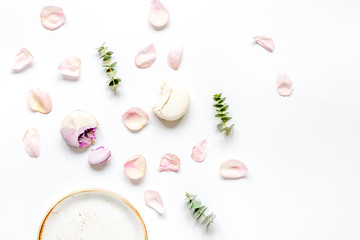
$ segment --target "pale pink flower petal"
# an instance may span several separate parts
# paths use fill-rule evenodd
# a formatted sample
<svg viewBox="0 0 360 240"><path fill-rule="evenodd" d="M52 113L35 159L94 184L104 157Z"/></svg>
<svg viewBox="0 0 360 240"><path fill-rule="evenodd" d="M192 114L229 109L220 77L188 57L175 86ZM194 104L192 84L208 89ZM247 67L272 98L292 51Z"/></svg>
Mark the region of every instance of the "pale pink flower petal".
<svg viewBox="0 0 360 240"><path fill-rule="evenodd" d="M153 0L151 3L151 5L149 15L149 20L152 26L157 30L162 30L168 24L169 20L169 13L161 3L159 0Z"/></svg>
<svg viewBox="0 0 360 240"><path fill-rule="evenodd" d="M66 117L62 122L60 132L62 137L67 144L74 147L82 148L86 148L94 142L96 138L96 134L98 123L96 119L89 113L85 111L81 110L77 110L72 112L68 115Z"/></svg>
<svg viewBox="0 0 360 240"><path fill-rule="evenodd" d="M182 45L179 45L173 48L169 51L167 61L168 59L168 64L172 69L176 70L178 69L181 62L183 53L183 49Z"/></svg>
<svg viewBox="0 0 360 240"><path fill-rule="evenodd" d="M153 63L156 57L155 49L153 44L150 44L150 45L141 50L136 56L135 61L136 66L139 68L146 68L150 67Z"/></svg>
<svg viewBox="0 0 360 240"><path fill-rule="evenodd" d="M220 172L223 178L230 179L236 179L244 177L247 175L248 170L245 164L239 161L240 160L230 159L232 160L227 160L222 163L221 165Z"/></svg>
<svg viewBox="0 0 360 240"><path fill-rule="evenodd" d="M51 112L52 108L52 102L50 97L48 93L44 92L37 88L30 90L27 97L27 103L29 107L32 111L36 111L45 114Z"/></svg>
<svg viewBox="0 0 360 240"><path fill-rule="evenodd" d="M16 56L16 58L13 67L13 71L16 72L20 72L23 70L24 70L30 66L33 60L33 56L32 55L27 49L23 48L22 48Z"/></svg>
<svg viewBox="0 0 360 240"><path fill-rule="evenodd" d="M145 175L146 167L146 160L144 156L137 154L139 155L136 155L127 160L127 161L124 165L125 172L128 177L133 180L137 180L141 178Z"/></svg>
<svg viewBox="0 0 360 240"><path fill-rule="evenodd" d="M263 47L267 50L271 52L273 52L274 48L274 43L272 39L268 37L260 36L256 36L252 38L257 42L255 43L257 43Z"/></svg>
<svg viewBox="0 0 360 240"><path fill-rule="evenodd" d="M127 112L122 115L122 120L126 127L130 130L134 132L140 131L148 122L149 118L149 115L141 109L137 107L132 107L134 108L130 108Z"/></svg>
<svg viewBox="0 0 360 240"><path fill-rule="evenodd" d="M39 156L40 152L40 137L37 131L38 130L32 129L27 130L23 138L23 145L25 150L31 158L36 158Z"/></svg>
<svg viewBox="0 0 360 240"><path fill-rule="evenodd" d="M102 146L101 147L94 149L92 149L88 157L88 161L90 165L99 165L103 164L109 160L111 156L111 151L108 149L107 149Z"/></svg>
<svg viewBox="0 0 360 240"><path fill-rule="evenodd" d="M179 171L180 165L180 160L176 155L168 153L168 154L163 155L160 162L159 171L171 171L175 172Z"/></svg>
<svg viewBox="0 0 360 240"><path fill-rule="evenodd" d="M164 208L162 200L160 195L157 191L153 191L147 190L149 191L145 191L144 196L144 198L146 205L158 212L158 213L163 214L164 212Z"/></svg>
<svg viewBox="0 0 360 240"><path fill-rule="evenodd" d="M289 77L284 73L279 73L277 77L276 87L279 94L279 95L284 96L289 96L292 94L293 88L293 83Z"/></svg>
<svg viewBox="0 0 360 240"><path fill-rule="evenodd" d="M41 22L44 27L49 30L55 30L62 26L65 22L66 18L64 14L62 9L58 7L54 6L47 6L43 8L41 12Z"/></svg>
<svg viewBox="0 0 360 240"><path fill-rule="evenodd" d="M200 141L193 147L193 148L191 157L197 162L201 162L205 159L207 151L207 141L208 140L204 139Z"/></svg>
<svg viewBox="0 0 360 240"><path fill-rule="evenodd" d="M81 61L78 57L74 56L72 56L64 59L63 61L58 67L59 72L65 77L68 77L76 79L80 76L81 66Z"/></svg>

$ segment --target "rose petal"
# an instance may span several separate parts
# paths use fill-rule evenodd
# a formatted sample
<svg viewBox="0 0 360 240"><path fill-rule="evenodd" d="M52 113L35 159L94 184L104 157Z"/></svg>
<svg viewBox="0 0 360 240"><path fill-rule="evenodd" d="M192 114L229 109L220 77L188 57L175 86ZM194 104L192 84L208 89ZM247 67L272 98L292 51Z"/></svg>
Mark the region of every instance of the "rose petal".
<svg viewBox="0 0 360 240"><path fill-rule="evenodd" d="M208 140L204 139L200 141L193 147L193 148L191 157L197 162L201 162L205 159L207 151L207 141Z"/></svg>
<svg viewBox="0 0 360 240"><path fill-rule="evenodd" d="M227 160L222 163L221 165L220 172L223 178L230 179L236 179L244 177L247 175L248 170L245 164L239 161L240 160L230 159L232 160Z"/></svg>
<svg viewBox="0 0 360 240"><path fill-rule="evenodd" d="M141 109L137 107L132 107L134 108L130 108L127 112L122 115L122 118L123 122L128 129L134 132L140 131L147 123L149 119L149 118L148 114Z"/></svg>
<svg viewBox="0 0 360 240"><path fill-rule="evenodd" d="M96 138L95 134L97 129L98 123L94 117L89 113L82 110L77 110L72 112L68 115L66 117L62 122L60 132L62 137L67 144L71 146L81 148L85 148L94 142Z"/></svg>
<svg viewBox="0 0 360 240"><path fill-rule="evenodd" d="M52 108L52 102L50 97L48 93L44 92L37 88L30 90L27 97L27 103L29 107L32 111L36 111L45 114L51 112Z"/></svg>
<svg viewBox="0 0 360 240"><path fill-rule="evenodd" d="M138 68L142 68L142 69L150 67L153 63L156 57L155 49L153 44L150 44L150 45L141 50L136 56L135 61L135 63Z"/></svg>
<svg viewBox="0 0 360 240"><path fill-rule="evenodd" d="M37 130L33 129L33 128L26 131L24 136L23 139L23 145L25 150L31 158L36 158L39 156L40 150L40 137L37 131Z"/></svg>
<svg viewBox="0 0 360 240"><path fill-rule="evenodd" d="M178 45L170 50L168 54L168 64L172 69L176 70L178 69L181 62L183 53L183 49L182 45Z"/></svg>
<svg viewBox="0 0 360 240"><path fill-rule="evenodd" d="M277 91L281 96L289 96L292 94L293 88L293 83L289 77L284 73L279 73L277 79L276 85Z"/></svg>
<svg viewBox="0 0 360 240"><path fill-rule="evenodd" d="M168 153L168 154L163 155L160 162L159 171L171 171L175 172L179 171L180 165L180 160L176 155Z"/></svg>
<svg viewBox="0 0 360 240"><path fill-rule="evenodd" d="M33 60L33 56L32 55L27 49L23 48L22 48L16 56L16 58L13 67L13 71L16 72L20 72L23 70L24 70L30 66Z"/></svg>
<svg viewBox="0 0 360 240"><path fill-rule="evenodd" d="M64 14L62 9L58 7L54 6L47 6L43 8L41 12L41 22L44 27L49 30L55 30L62 26L65 22L66 18Z"/></svg>
<svg viewBox="0 0 360 240"><path fill-rule="evenodd" d="M252 38L257 42L255 43L257 43L263 47L267 50L271 52L273 52L274 48L274 43L272 39L268 37L260 36L256 36Z"/></svg>
<svg viewBox="0 0 360 240"><path fill-rule="evenodd" d="M159 213L162 214L164 213L164 208L162 200L160 195L157 191L153 191L147 190L146 192L145 190L144 196L145 204Z"/></svg>
<svg viewBox="0 0 360 240"><path fill-rule="evenodd" d="M136 180L141 178L145 175L146 165L146 160L144 156L140 155L136 155L127 160L127 161L124 165L125 172L128 177L133 180Z"/></svg>
<svg viewBox="0 0 360 240"><path fill-rule="evenodd" d="M94 149L92 149L88 157L88 161L90 165L99 165L103 164L109 160L111 156L111 151L107 149L102 146L101 147Z"/></svg>
<svg viewBox="0 0 360 240"><path fill-rule="evenodd" d="M78 57L74 56L72 56L64 59L63 61L58 67L59 72L65 77L68 77L76 79L80 76L81 65L81 61Z"/></svg>
<svg viewBox="0 0 360 240"><path fill-rule="evenodd" d="M151 5L149 15L149 20L152 26L157 30L162 30L168 24L169 20L169 13L161 3L161 2L157 0L153 0L151 3Z"/></svg>

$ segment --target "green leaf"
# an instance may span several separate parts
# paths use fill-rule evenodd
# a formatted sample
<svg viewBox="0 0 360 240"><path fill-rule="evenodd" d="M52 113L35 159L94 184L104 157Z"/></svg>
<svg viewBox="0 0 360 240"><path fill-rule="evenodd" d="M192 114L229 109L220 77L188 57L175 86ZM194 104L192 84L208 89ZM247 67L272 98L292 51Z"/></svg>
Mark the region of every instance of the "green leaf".
<svg viewBox="0 0 360 240"><path fill-rule="evenodd" d="M225 128L224 127L223 123L221 123L217 125L218 130L221 131L221 129Z"/></svg>
<svg viewBox="0 0 360 240"><path fill-rule="evenodd" d="M222 117L221 120L225 123L233 118L231 117Z"/></svg>
<svg viewBox="0 0 360 240"><path fill-rule="evenodd" d="M206 215L204 214L205 212L208 208L204 206L201 207L201 212L199 213Z"/></svg>
<svg viewBox="0 0 360 240"><path fill-rule="evenodd" d="M226 130L226 128L223 128L218 130L221 132L227 131Z"/></svg>
<svg viewBox="0 0 360 240"><path fill-rule="evenodd" d="M107 72L108 77L111 78L112 78L116 75L117 71L113 71L111 72Z"/></svg>
<svg viewBox="0 0 360 240"><path fill-rule="evenodd" d="M222 94L223 93L218 93L220 94L214 94L214 97L219 98L221 98Z"/></svg>
<svg viewBox="0 0 360 240"><path fill-rule="evenodd" d="M193 216L196 220L197 215L198 217L199 212L199 208L196 208L193 212Z"/></svg>
<svg viewBox="0 0 360 240"><path fill-rule="evenodd" d="M112 55L114 53L112 51L108 51L108 53L107 51L105 55Z"/></svg>
<svg viewBox="0 0 360 240"><path fill-rule="evenodd" d="M118 63L116 62L115 62L111 64L111 67L113 67Z"/></svg>
<svg viewBox="0 0 360 240"><path fill-rule="evenodd" d="M223 98L218 102L219 104L224 102L226 99L226 97Z"/></svg>
<svg viewBox="0 0 360 240"><path fill-rule="evenodd" d="M229 127L228 131L230 132L231 130L235 124L233 124Z"/></svg>
<svg viewBox="0 0 360 240"><path fill-rule="evenodd" d="M224 112L228 109L229 105L225 105L224 107L219 110L222 112Z"/></svg>
<svg viewBox="0 0 360 240"><path fill-rule="evenodd" d="M106 61L111 58L111 55L106 55L103 57L103 61Z"/></svg>
<svg viewBox="0 0 360 240"><path fill-rule="evenodd" d="M121 79L119 78L115 78L117 79L113 79L119 82L121 82Z"/></svg>
<svg viewBox="0 0 360 240"><path fill-rule="evenodd" d="M212 106L219 108L223 108L224 105L220 104L215 104Z"/></svg>
<svg viewBox="0 0 360 240"><path fill-rule="evenodd" d="M119 84L119 81L118 81L114 79L114 80L109 83L109 86L112 87L115 85L115 86Z"/></svg>
<svg viewBox="0 0 360 240"><path fill-rule="evenodd" d="M213 99L213 100L217 102L218 101L222 99L219 97L214 96Z"/></svg>
<svg viewBox="0 0 360 240"><path fill-rule="evenodd" d="M196 208L197 209L201 207L201 202L200 201L196 201L196 203L195 201L192 207L193 209Z"/></svg>
<svg viewBox="0 0 360 240"><path fill-rule="evenodd" d="M226 115L226 113L218 113L220 114L216 114L215 117L225 117Z"/></svg>
<svg viewBox="0 0 360 240"><path fill-rule="evenodd" d="M192 202L188 202L187 205L187 206L190 210L192 206Z"/></svg>

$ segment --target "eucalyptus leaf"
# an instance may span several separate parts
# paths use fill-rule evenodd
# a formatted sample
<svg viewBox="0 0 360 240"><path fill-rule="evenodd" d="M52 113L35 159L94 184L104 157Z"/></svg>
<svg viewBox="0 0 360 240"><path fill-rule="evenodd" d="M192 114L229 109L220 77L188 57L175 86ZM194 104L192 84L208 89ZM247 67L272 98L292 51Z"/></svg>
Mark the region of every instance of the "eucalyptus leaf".
<svg viewBox="0 0 360 240"><path fill-rule="evenodd" d="M112 78L116 75L117 71L113 71L111 72L107 72L108 77L111 78Z"/></svg>
<svg viewBox="0 0 360 240"><path fill-rule="evenodd" d="M111 55L106 55L103 57L103 61L106 61L110 59L111 57Z"/></svg>
<svg viewBox="0 0 360 240"><path fill-rule="evenodd" d="M223 103L226 99L226 97L222 98L219 102L218 100L218 103Z"/></svg>

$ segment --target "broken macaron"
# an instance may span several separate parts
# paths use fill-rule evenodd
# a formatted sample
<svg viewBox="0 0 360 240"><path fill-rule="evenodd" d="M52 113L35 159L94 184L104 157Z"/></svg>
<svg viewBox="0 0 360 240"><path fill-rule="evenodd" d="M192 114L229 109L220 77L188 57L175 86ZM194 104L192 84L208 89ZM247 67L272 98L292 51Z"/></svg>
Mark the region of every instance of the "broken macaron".
<svg viewBox="0 0 360 240"><path fill-rule="evenodd" d="M70 113L62 122L60 132L62 137L67 144L74 147L81 148L86 148L94 142L96 138L95 134L97 129L98 123L94 117L89 113L82 110L77 110Z"/></svg>

